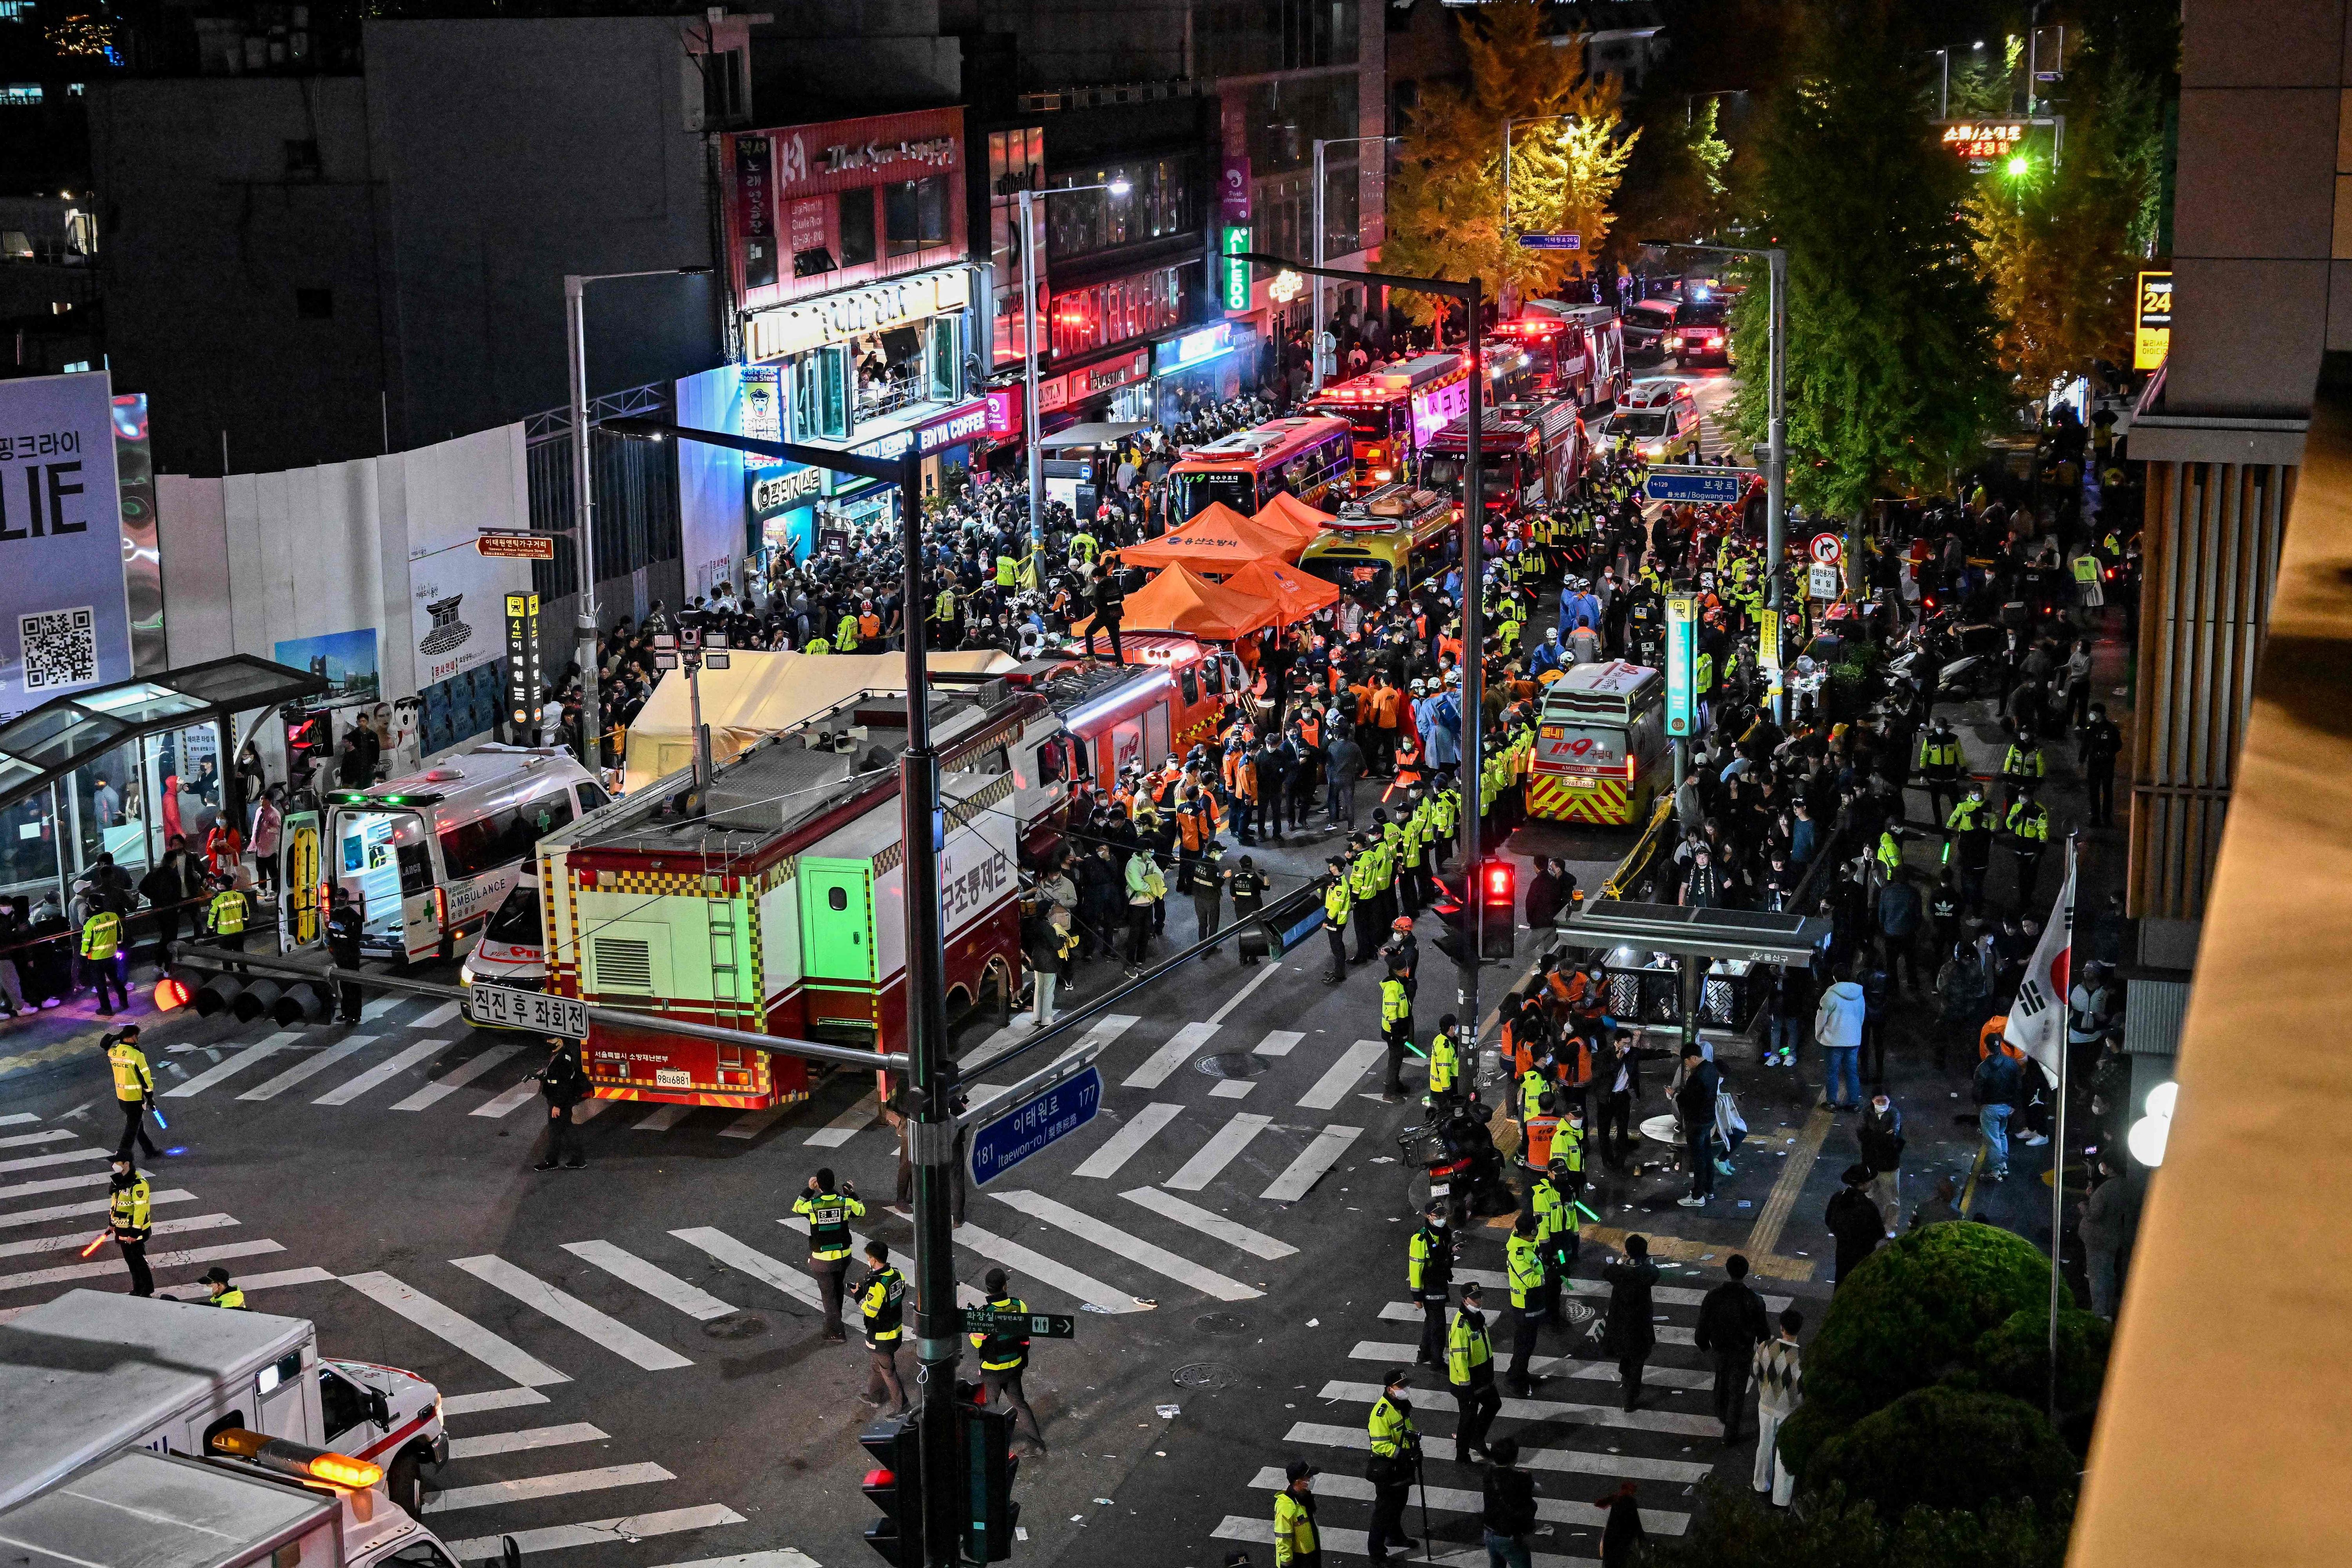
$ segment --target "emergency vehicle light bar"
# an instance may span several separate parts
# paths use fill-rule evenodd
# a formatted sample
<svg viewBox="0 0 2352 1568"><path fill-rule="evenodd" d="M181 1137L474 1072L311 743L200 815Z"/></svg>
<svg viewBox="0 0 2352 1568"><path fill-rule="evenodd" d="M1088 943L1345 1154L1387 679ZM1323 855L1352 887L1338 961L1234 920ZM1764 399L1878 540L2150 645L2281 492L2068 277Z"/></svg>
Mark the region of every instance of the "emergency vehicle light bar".
<svg viewBox="0 0 2352 1568"><path fill-rule="evenodd" d="M366 1490L383 1480L384 1470L373 1462L234 1427L213 1436L210 1446L218 1453L252 1461L273 1472L323 1481L340 1488Z"/></svg>

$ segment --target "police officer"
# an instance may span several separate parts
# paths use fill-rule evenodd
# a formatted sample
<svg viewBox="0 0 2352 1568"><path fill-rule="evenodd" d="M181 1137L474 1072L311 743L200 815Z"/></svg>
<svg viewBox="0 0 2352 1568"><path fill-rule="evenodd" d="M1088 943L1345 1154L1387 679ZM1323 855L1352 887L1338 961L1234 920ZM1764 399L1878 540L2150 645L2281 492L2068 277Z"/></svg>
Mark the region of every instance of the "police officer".
<svg viewBox="0 0 2352 1568"><path fill-rule="evenodd" d="M1448 1335L1447 1369L1449 1385L1459 1408L1456 1438L1456 1459L1474 1456L1485 1458L1485 1432L1499 1408L1500 1396L1494 1385L1491 1341L1479 1306L1482 1291L1476 1282L1463 1285L1460 1304Z"/></svg>
<svg viewBox="0 0 2352 1568"><path fill-rule="evenodd" d="M1971 911L1980 906L1996 816L1986 798L1983 783L1971 780L1966 795L1955 805L1945 824L1950 841L1948 849L1955 872L1959 894L1964 906Z"/></svg>
<svg viewBox="0 0 2352 1568"><path fill-rule="evenodd" d="M1254 857L1244 853L1237 868L1227 875L1227 883L1232 895L1234 919L1237 923L1254 920L1262 910L1270 879L1255 865ZM1240 944L1240 967L1255 967L1260 960L1246 944Z"/></svg>
<svg viewBox="0 0 2352 1568"><path fill-rule="evenodd" d="M120 1248L130 1273L132 1296L145 1297L153 1295L153 1281L145 1256L145 1246L151 1233L149 1183L127 1157L118 1157L111 1166L111 1189L109 1202L110 1233Z"/></svg>
<svg viewBox="0 0 2352 1568"><path fill-rule="evenodd" d="M1920 778L1930 797L1931 821L1943 821L1959 792L1962 760L1961 747L1946 717L1935 717L1920 739L1918 760Z"/></svg>
<svg viewBox="0 0 2352 1568"><path fill-rule="evenodd" d="M550 1136L544 1155L533 1167L541 1172L555 1168L560 1164L570 1169L584 1168L585 1162L573 1116L573 1108L590 1095L590 1085L571 1041L560 1036L548 1036L550 1057L539 1074L542 1095L550 1105Z"/></svg>
<svg viewBox="0 0 2352 1568"><path fill-rule="evenodd" d="M250 915L245 894L233 885L215 891L205 910L205 922L207 933L234 950L243 951L243 933Z"/></svg>
<svg viewBox="0 0 2352 1568"><path fill-rule="evenodd" d="M1352 835L1349 873L1356 949L1352 962L1360 964L1370 961L1379 945L1384 938L1377 907L1377 850L1364 833Z"/></svg>
<svg viewBox="0 0 2352 1568"><path fill-rule="evenodd" d="M1447 1205L1441 1200L1431 1203L1424 1215L1424 1223L1408 1241L1408 1288L1410 1296L1422 1306L1424 1315L1423 1329L1416 1359L1417 1364L1438 1365L1444 1352L1446 1333L1445 1311L1450 1299L1455 1242L1446 1225Z"/></svg>
<svg viewBox="0 0 2352 1568"><path fill-rule="evenodd" d="M125 1121L115 1158L128 1161L134 1144L150 1158L157 1157L159 1152L144 1132L143 1118L154 1093L154 1082L149 1062L139 1044L141 1030L133 1024L114 1034L100 1037L112 1077L116 1097Z"/></svg>
<svg viewBox="0 0 2352 1568"><path fill-rule="evenodd" d="M1563 1281L1569 1278L1580 1249L1580 1229L1575 1205L1575 1186L1565 1158L1556 1154L1546 1172L1529 1186L1531 1211L1537 1222L1537 1239L1545 1268L1544 1302L1547 1319L1557 1326L1566 1326L1560 1305Z"/></svg>
<svg viewBox="0 0 2352 1568"><path fill-rule="evenodd" d="M1001 1325L984 1333L973 1333L968 1337L980 1354L986 1401L1011 1411L1014 1416L1013 1430L1017 1437L1020 1419L1026 1418L1032 1437L1041 1453L1046 1450L1037 1419L1026 1401L1022 1378L1028 1359L1030 1339L1024 1326ZM1001 1267L989 1270L983 1281L987 1306L1000 1313L1017 1314L1027 1312L1025 1302L1009 1291L1009 1276Z"/></svg>
<svg viewBox="0 0 2352 1568"><path fill-rule="evenodd" d="M1367 1553L1374 1563L1384 1563L1391 1544L1410 1553L1420 1544L1405 1534L1403 1513L1419 1466L1421 1446L1405 1390L1409 1369L1401 1366L1391 1369L1368 1420L1370 1454L1366 1474L1375 1491Z"/></svg>
<svg viewBox="0 0 2352 1568"><path fill-rule="evenodd" d="M1274 1537L1276 1568L1322 1568L1319 1535L1316 1522L1311 1478L1318 1472L1306 1458L1295 1457L1286 1467L1286 1489L1277 1495L1275 1505ZM1245 1565L1247 1554L1238 1554Z"/></svg>
<svg viewBox="0 0 2352 1568"><path fill-rule="evenodd" d="M348 888L339 883L333 887L325 938L331 964L338 968L356 971L361 962L362 911L352 901ZM362 990L357 983L347 979L339 985L338 1021L355 1024L362 1020Z"/></svg>
<svg viewBox="0 0 2352 1568"><path fill-rule="evenodd" d="M2032 783L2021 784L2004 818L2014 862L2016 895L2021 908L2033 897L2040 865L2048 844L2050 825L2047 810L2036 798Z"/></svg>
<svg viewBox="0 0 2352 1568"><path fill-rule="evenodd" d="M2015 741L2005 749L2000 775L2008 800L2013 803L2023 792L2038 786L2047 772L2044 757L2034 733L2030 730L2021 730Z"/></svg>
<svg viewBox="0 0 2352 1568"><path fill-rule="evenodd" d="M1544 1313L1546 1274L1538 1235L1539 1224L1534 1213L1521 1212L1506 1244L1507 1277L1515 1319L1513 1347L1507 1380L1514 1395L1528 1397L1539 1379L1531 1375L1530 1364Z"/></svg>
<svg viewBox="0 0 2352 1568"><path fill-rule="evenodd" d="M98 999L97 1017L111 1017L114 1009L110 1000L110 988L126 1012L129 1009L127 987L116 966L116 955L121 946L122 926L121 915L110 908L99 907L89 915L80 932L79 949L86 978L97 988Z"/></svg>
<svg viewBox="0 0 2352 1568"><path fill-rule="evenodd" d="M808 1227L810 1272L816 1274L822 1295L824 1339L836 1343L846 1341L841 1317L845 1278L851 1252L850 1219L864 1217L866 1208L856 1194L855 1183L837 1183L833 1169L824 1166L810 1178L803 1194L793 1204L793 1210Z"/></svg>
<svg viewBox="0 0 2352 1568"><path fill-rule="evenodd" d="M1409 1045L1412 1030L1411 1000L1405 977L1392 969L1384 975L1380 986L1381 1030L1387 1054L1387 1078L1383 1091L1385 1098L1392 1103L1402 1099L1405 1092L1401 1071Z"/></svg>
<svg viewBox="0 0 2352 1568"><path fill-rule="evenodd" d="M225 1268L215 1265L205 1273L202 1280L209 1288L209 1295L205 1304L226 1310L249 1310L244 1292L233 1284L231 1275Z"/></svg>
<svg viewBox="0 0 2352 1568"><path fill-rule="evenodd" d="M890 1403L889 1416L904 1415L908 1403L896 1359L903 1339L903 1307L908 1287L903 1274L889 1263L889 1247L877 1239L865 1244L868 1271L857 1289L857 1300L863 1318L870 1367L867 1392L861 1397L869 1405Z"/></svg>
<svg viewBox="0 0 2352 1568"><path fill-rule="evenodd" d="M1454 1034L1458 1021L1456 1016L1449 1013L1441 1019L1437 1034L1433 1038L1428 1055L1428 1092L1423 1103L1436 1111L1441 1118L1449 1113L1459 1097L1458 1086L1461 1069L1461 1061Z"/></svg>
<svg viewBox="0 0 2352 1568"><path fill-rule="evenodd" d="M1335 856L1327 859L1327 873L1330 879L1324 894L1323 929L1330 953L1330 967L1325 977L1326 984L1339 984L1345 979L1349 964L1346 946L1346 926L1354 907L1347 866L1342 858Z"/></svg>

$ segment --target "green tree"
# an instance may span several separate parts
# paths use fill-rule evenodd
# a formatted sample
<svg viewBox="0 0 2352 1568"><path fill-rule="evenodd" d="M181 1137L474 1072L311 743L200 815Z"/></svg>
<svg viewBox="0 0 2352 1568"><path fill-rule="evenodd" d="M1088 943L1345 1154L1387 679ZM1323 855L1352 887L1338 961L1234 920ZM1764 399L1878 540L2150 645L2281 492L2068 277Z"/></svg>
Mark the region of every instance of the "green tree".
<svg viewBox="0 0 2352 1568"><path fill-rule="evenodd" d="M1965 218L1966 172L1942 151L1915 110L1928 61L1899 31L1892 0L1812 0L1803 7L1792 79L1777 92L1758 141L1753 233L1789 251L1788 404L1789 492L1812 512L1856 518L1873 499L1940 485L2000 414L2003 387L1987 287L1974 266ZM1751 285L1734 309L1734 352L1744 366L1767 362L1765 290L1761 262L1742 268ZM1734 416L1746 444L1760 448L1767 435L1766 397L1759 376L1735 399Z"/></svg>
<svg viewBox="0 0 2352 1568"><path fill-rule="evenodd" d="M2042 1510L2029 1502L1994 1502L1975 1510L1941 1510L1920 1506L1892 1516L1865 1500L1850 1500L1839 1487L1801 1500L1790 1510L1772 1509L1747 1490L1708 1481L1688 1531L1679 1539L1657 1538L1643 1561L1647 1568L2060 1568L2066 1548L2072 1502ZM1950 1456L1944 1462L1965 1466L1969 1456Z"/></svg>
<svg viewBox="0 0 2352 1568"><path fill-rule="evenodd" d="M2073 1491L2079 1463L2033 1404L2005 1396L1937 1386L1915 1390L1861 1420L1822 1446L1801 1480L1809 1492L1840 1485L1848 1497L1868 1500L1892 1518L1918 1503L1942 1509L1976 1509L1994 1500L2055 1500Z"/></svg>
<svg viewBox="0 0 2352 1568"><path fill-rule="evenodd" d="M1614 83L1586 77L1582 35L1556 37L1545 33L1545 7L1537 0L1498 0L1457 18L1472 69L1469 88L1439 86L1424 93L1389 188L1384 270L1458 280L1479 276L1492 296L1506 288L1540 295L1581 274L1615 222L1612 205L1636 139L1624 132ZM1584 239L1581 252L1536 251L1518 247L1516 235L1528 231L1576 232ZM1512 137L1510 212L1502 211L1502 120L1518 121ZM1407 295L1406 308L1426 321L1436 302Z"/></svg>
<svg viewBox="0 0 2352 1568"><path fill-rule="evenodd" d="M1646 99L1618 203L1620 212L1612 246L1618 252L1629 252L1642 238L1703 239L1710 237L1730 214L1727 167L1733 158L1733 147L1719 135L1718 99L1658 96Z"/></svg>

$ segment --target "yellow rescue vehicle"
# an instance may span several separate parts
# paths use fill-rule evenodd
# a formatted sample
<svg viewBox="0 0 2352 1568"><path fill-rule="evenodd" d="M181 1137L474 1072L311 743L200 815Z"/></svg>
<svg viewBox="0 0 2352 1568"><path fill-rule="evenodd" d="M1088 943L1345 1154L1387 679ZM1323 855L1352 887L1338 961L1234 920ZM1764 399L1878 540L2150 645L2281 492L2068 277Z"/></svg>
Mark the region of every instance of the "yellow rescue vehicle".
<svg viewBox="0 0 2352 1568"><path fill-rule="evenodd" d="M1539 715L1537 742L1526 794L1530 816L1601 824L1637 824L1647 821L1659 789L1671 787L1671 753L1663 718L1664 682L1658 671L1620 660L1573 666L1546 688Z"/></svg>

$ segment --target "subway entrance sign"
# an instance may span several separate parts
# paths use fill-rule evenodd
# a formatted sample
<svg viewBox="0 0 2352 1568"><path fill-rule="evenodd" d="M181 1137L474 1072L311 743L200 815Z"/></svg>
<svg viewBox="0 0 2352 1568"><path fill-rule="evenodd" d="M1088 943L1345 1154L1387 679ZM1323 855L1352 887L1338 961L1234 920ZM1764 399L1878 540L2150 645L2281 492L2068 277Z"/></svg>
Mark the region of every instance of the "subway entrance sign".
<svg viewBox="0 0 2352 1568"><path fill-rule="evenodd" d="M1738 501L1759 473L1755 469L1704 465L1653 465L1649 469L1643 490L1649 500L1708 504L1727 504Z"/></svg>
<svg viewBox="0 0 2352 1568"><path fill-rule="evenodd" d="M1695 681L1696 618L1695 598L1679 594L1666 599L1666 734L1675 738L1687 738L1696 732Z"/></svg>

